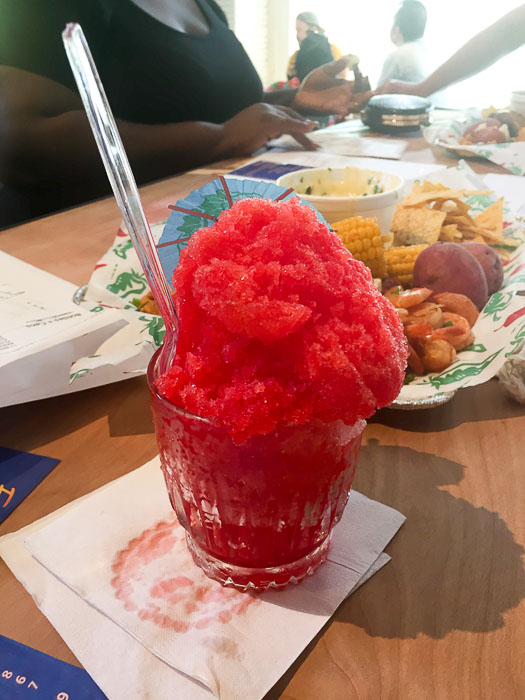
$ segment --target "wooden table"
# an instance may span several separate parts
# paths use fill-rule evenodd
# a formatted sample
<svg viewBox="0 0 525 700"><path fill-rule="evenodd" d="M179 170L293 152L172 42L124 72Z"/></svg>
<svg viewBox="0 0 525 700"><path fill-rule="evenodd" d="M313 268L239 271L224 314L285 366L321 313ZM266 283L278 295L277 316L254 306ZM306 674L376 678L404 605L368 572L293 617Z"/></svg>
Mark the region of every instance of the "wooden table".
<svg viewBox="0 0 525 700"><path fill-rule="evenodd" d="M286 700L421 699L509 699L525 697L525 573L522 558L525 541L525 423L523 407L505 398L496 380L481 386L460 391L450 403L430 411L410 412L382 411L371 420L365 432L356 489L405 513L407 522L386 550L393 560L341 606L332 619L266 697ZM138 378L108 386L0 410L0 445L60 458L60 464L1 525L0 534L11 532L143 464L157 453L145 380ZM121 218L115 202L110 198L0 232L1 249L79 285L88 279L95 261L109 248ZM1 633L66 661L79 663L6 566L0 562ZM150 220L163 218L167 205L233 164L224 163L211 170L189 173L145 187L141 191ZM431 151L421 139L412 139L404 158L418 162L451 164L456 161ZM479 172L504 172L484 161L472 165Z"/></svg>

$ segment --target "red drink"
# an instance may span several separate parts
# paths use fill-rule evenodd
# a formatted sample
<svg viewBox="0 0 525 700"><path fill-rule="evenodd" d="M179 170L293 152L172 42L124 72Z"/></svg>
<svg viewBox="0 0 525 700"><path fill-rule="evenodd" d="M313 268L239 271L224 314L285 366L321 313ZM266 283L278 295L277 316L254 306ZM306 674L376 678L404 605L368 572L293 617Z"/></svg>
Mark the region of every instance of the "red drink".
<svg viewBox="0 0 525 700"><path fill-rule="evenodd" d="M365 418L395 398L402 384L407 353L402 326L392 305L376 290L369 270L344 249L339 238L317 219L314 211L295 200L280 202L246 198L220 214L216 223L192 235L173 274L174 298L180 324L176 351L161 375L154 358L148 372L161 459L172 503L188 534L188 544L198 565L212 578L244 588L280 587L312 573L326 556L332 528L340 518L352 483Z"/></svg>
<svg viewBox="0 0 525 700"><path fill-rule="evenodd" d="M254 435L239 445L234 443L227 430L177 407L159 395L154 385L159 353L150 362L148 377L162 466L170 498L182 525L186 528L188 545L197 564L211 577L242 589L251 588L262 590L298 581L315 570L325 560L332 529L341 517L354 476L365 421L359 421L351 428L340 421L325 423L315 419L301 425L281 427L266 435Z"/></svg>

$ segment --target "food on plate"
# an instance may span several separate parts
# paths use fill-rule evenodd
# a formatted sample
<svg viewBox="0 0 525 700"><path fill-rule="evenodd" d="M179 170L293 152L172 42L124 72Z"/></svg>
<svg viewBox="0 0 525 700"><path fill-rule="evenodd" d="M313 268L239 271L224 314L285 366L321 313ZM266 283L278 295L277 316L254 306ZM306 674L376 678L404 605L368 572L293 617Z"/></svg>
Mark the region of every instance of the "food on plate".
<svg viewBox="0 0 525 700"><path fill-rule="evenodd" d="M438 304L452 312L464 317L472 327L479 316L479 311L470 299L465 295L456 293L443 292L438 294L434 294L432 298Z"/></svg>
<svg viewBox="0 0 525 700"><path fill-rule="evenodd" d="M172 369L155 381L159 393L169 401L225 427L238 444L252 436L267 434L277 426L302 424L310 420L334 421L340 419L349 426L372 414L379 407L388 405L397 395L403 380L406 352L401 324L393 308L376 289L369 270L343 247L339 238L317 219L314 210L294 199L282 203L259 199L243 199L219 215L217 223L192 235L172 276L180 328Z"/></svg>
<svg viewBox="0 0 525 700"><path fill-rule="evenodd" d="M385 258L388 277L397 281L397 283L405 286L411 286L413 281L413 272L415 261L420 253L428 247L426 243L417 245L412 245L391 247L386 249L384 254ZM384 285L382 289L387 289Z"/></svg>
<svg viewBox="0 0 525 700"><path fill-rule="evenodd" d="M512 110L507 110L497 111L492 110L488 116L499 121L502 124L506 124L508 128L510 136L513 139L518 137L520 129L525 127L525 116Z"/></svg>
<svg viewBox="0 0 525 700"><path fill-rule="evenodd" d="M466 145L502 143L512 141L520 141L525 140L525 117L517 112L511 111L494 111L492 108L483 112L489 116L476 122L467 128L463 135L459 140L459 144Z"/></svg>
<svg viewBox="0 0 525 700"><path fill-rule="evenodd" d="M416 183L408 196L398 204L392 234L382 235L375 218L349 217L331 224L344 246L353 256L367 265L373 275L375 284L396 307L398 315L406 326L412 326L406 337L419 349L418 341L422 328L442 328L444 311L465 318L471 328L489 296L500 288L503 280L502 249L519 245L518 241L503 237L503 198L498 199L475 217L469 214L470 206L463 198L477 195L483 198L490 192L454 189L428 181ZM446 340L454 352L462 350L458 346L459 323L452 323L455 330L437 334L424 353L411 349L412 360L423 372L449 361L453 352L441 342ZM253 316L252 329L263 342L274 342L269 329L284 307L277 312L270 305L263 312L264 300L260 306L264 321ZM248 329L240 319L248 310L239 307L235 312L232 306L228 330L235 332L233 317L238 314L239 328ZM192 359L205 375L207 359L192 352ZM153 311L154 307L143 303L153 301L145 296L141 301L140 309ZM289 309L289 319L279 321L284 327L291 322L297 309ZM405 288L404 295L396 296L395 287ZM304 321L298 314L296 321L299 332ZM452 343L442 335L455 337ZM392 245L393 240L404 244ZM460 345L470 336L465 335ZM268 332L268 338L263 338L264 332ZM212 409L219 411L217 403ZM406 244L418 240L422 242Z"/></svg>
<svg viewBox="0 0 525 700"><path fill-rule="evenodd" d="M395 212L392 227L392 231L394 235L394 245L405 245L425 243L431 244L441 240L452 242L460 241L465 237L471 238L482 234L484 230L482 225L477 225L468 213L470 206L462 200L465 196L476 195L486 195L490 191L453 190L442 185L425 181L421 183L416 183L411 191L398 205ZM492 231L487 231L487 235L494 238Z"/></svg>
<svg viewBox="0 0 525 700"><path fill-rule="evenodd" d="M139 299L134 300L134 304L139 311L150 314L155 315L160 315L159 309L151 291L148 291L144 296Z"/></svg>
<svg viewBox="0 0 525 700"><path fill-rule="evenodd" d="M493 118L478 120L468 128L466 130L463 135L458 141L463 145L470 145L480 143L500 143L509 141L511 137L508 125Z"/></svg>
<svg viewBox="0 0 525 700"><path fill-rule="evenodd" d="M422 375L426 372L440 372L447 368L456 358L456 353L469 347L474 339L471 330L479 314L470 300L461 294L447 293L436 295L429 288L416 288L405 290L401 286L388 290L385 295L395 307L403 326L409 347L408 366L415 375ZM462 310L465 315L457 313Z"/></svg>
<svg viewBox="0 0 525 700"><path fill-rule="evenodd" d="M490 205L490 206L474 218L474 222L476 225L485 229L485 236L487 231L489 231L498 239L502 238L503 228L503 197L501 197Z"/></svg>
<svg viewBox="0 0 525 700"><path fill-rule="evenodd" d="M417 257L414 268L414 277L413 282L416 287L425 287L432 289L434 293L445 292L452 292L467 295L479 309L483 308L488 299L488 290L486 277L480 262L460 244L443 242L438 242L427 248Z"/></svg>
<svg viewBox="0 0 525 700"><path fill-rule="evenodd" d="M357 216L332 223L331 227L336 231L344 246L354 257L367 265L371 271L374 278L382 278L386 276L385 245L391 242L391 235L382 235L377 221L374 217L368 218Z"/></svg>
<svg viewBox="0 0 525 700"><path fill-rule="evenodd" d="M425 243L430 244L440 241L457 243L467 240L487 243L494 247L502 259L508 257L508 249L517 247L520 242L503 236L503 198L499 199L474 218L469 214L470 206L463 198L473 196L486 196L490 191L453 190L443 185L426 181L414 185L412 191L397 205L393 220L392 229L394 246L421 244Z"/></svg>
<svg viewBox="0 0 525 700"><path fill-rule="evenodd" d="M453 346L445 340L441 339L430 339L423 345L421 356L421 361L425 370L429 372L438 372L442 371L452 364L456 357L456 352Z"/></svg>
<svg viewBox="0 0 525 700"><path fill-rule="evenodd" d="M394 244L398 246L417 244L431 244L436 242L439 238L446 217L446 213L441 211L431 209L407 208L409 207L399 205L396 209L393 219L391 229L394 235Z"/></svg>
<svg viewBox="0 0 525 700"><path fill-rule="evenodd" d="M461 245L467 249L470 254L474 255L482 267L487 281L488 293L490 295L499 290L503 281L503 265L500 257L491 247L483 243L472 241L466 241Z"/></svg>

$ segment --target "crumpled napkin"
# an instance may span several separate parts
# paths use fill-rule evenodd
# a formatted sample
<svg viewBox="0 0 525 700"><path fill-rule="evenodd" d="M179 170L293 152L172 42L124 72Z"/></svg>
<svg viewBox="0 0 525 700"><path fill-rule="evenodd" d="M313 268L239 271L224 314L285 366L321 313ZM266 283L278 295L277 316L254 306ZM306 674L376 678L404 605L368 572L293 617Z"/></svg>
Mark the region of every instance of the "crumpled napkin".
<svg viewBox="0 0 525 700"><path fill-rule="evenodd" d="M24 529L0 539L0 554L110 700L123 698L182 698L192 700L215 697L231 700L254 700L264 696L336 610L341 602L390 559L383 550L405 520L403 514L352 491L341 522L336 526L327 562L311 577L292 588L255 595L224 588L207 578L194 564L185 546L183 528L177 523L168 500L158 457L144 466Z"/></svg>
<svg viewBox="0 0 525 700"><path fill-rule="evenodd" d="M499 381L507 393L519 403L525 404L525 340L508 358L498 374Z"/></svg>

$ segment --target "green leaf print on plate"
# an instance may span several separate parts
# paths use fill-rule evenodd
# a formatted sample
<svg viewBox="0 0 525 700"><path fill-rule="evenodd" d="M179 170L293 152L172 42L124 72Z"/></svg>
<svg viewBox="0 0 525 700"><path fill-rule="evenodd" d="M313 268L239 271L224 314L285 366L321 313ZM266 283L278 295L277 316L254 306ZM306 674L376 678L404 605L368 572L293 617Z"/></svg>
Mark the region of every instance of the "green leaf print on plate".
<svg viewBox="0 0 525 700"><path fill-rule="evenodd" d="M107 286L107 289L111 292L125 298L131 295L142 295L145 291L147 286L144 274L131 269L131 272L123 272L119 274L115 282Z"/></svg>
<svg viewBox="0 0 525 700"><path fill-rule="evenodd" d="M470 205L473 209L480 210L484 210L493 204L493 197L490 195L472 195L465 198L465 202Z"/></svg>
<svg viewBox="0 0 525 700"><path fill-rule="evenodd" d="M501 319L501 314L509 305L511 303L512 295L507 293L495 292L489 299L482 312L484 317L492 315L492 320L496 322Z"/></svg>
<svg viewBox="0 0 525 700"><path fill-rule="evenodd" d="M491 150L479 149L481 150L476 151L475 155L485 158L489 160L491 159L493 155L493 151Z"/></svg>
<svg viewBox="0 0 525 700"><path fill-rule="evenodd" d="M152 317L142 316L138 318L145 323L145 327L141 332L147 330L152 339L156 347L160 347L162 343L165 333L165 328L164 323L161 317Z"/></svg>
<svg viewBox="0 0 525 700"><path fill-rule="evenodd" d="M467 351L479 353L486 352L487 348L481 343L477 344L474 344L465 349Z"/></svg>
<svg viewBox="0 0 525 700"><path fill-rule="evenodd" d="M525 339L525 322L518 329L518 330L514 337L510 342L510 344L512 347L505 355L506 358L513 354Z"/></svg>
<svg viewBox="0 0 525 700"><path fill-rule="evenodd" d="M77 378L85 374L90 372L90 369L86 368L85 368L77 370L71 373L70 374L70 383L74 382Z"/></svg>
<svg viewBox="0 0 525 700"><path fill-rule="evenodd" d="M459 382L465 379L479 375L485 369L489 366L500 353L502 348L478 363L472 362L464 362L457 365L452 371L434 376L428 378L429 383L437 389L450 384Z"/></svg>
<svg viewBox="0 0 525 700"><path fill-rule="evenodd" d="M133 244L131 239L118 244L114 247L112 252L117 256L124 260L127 259L127 255L129 250L133 248Z"/></svg>

